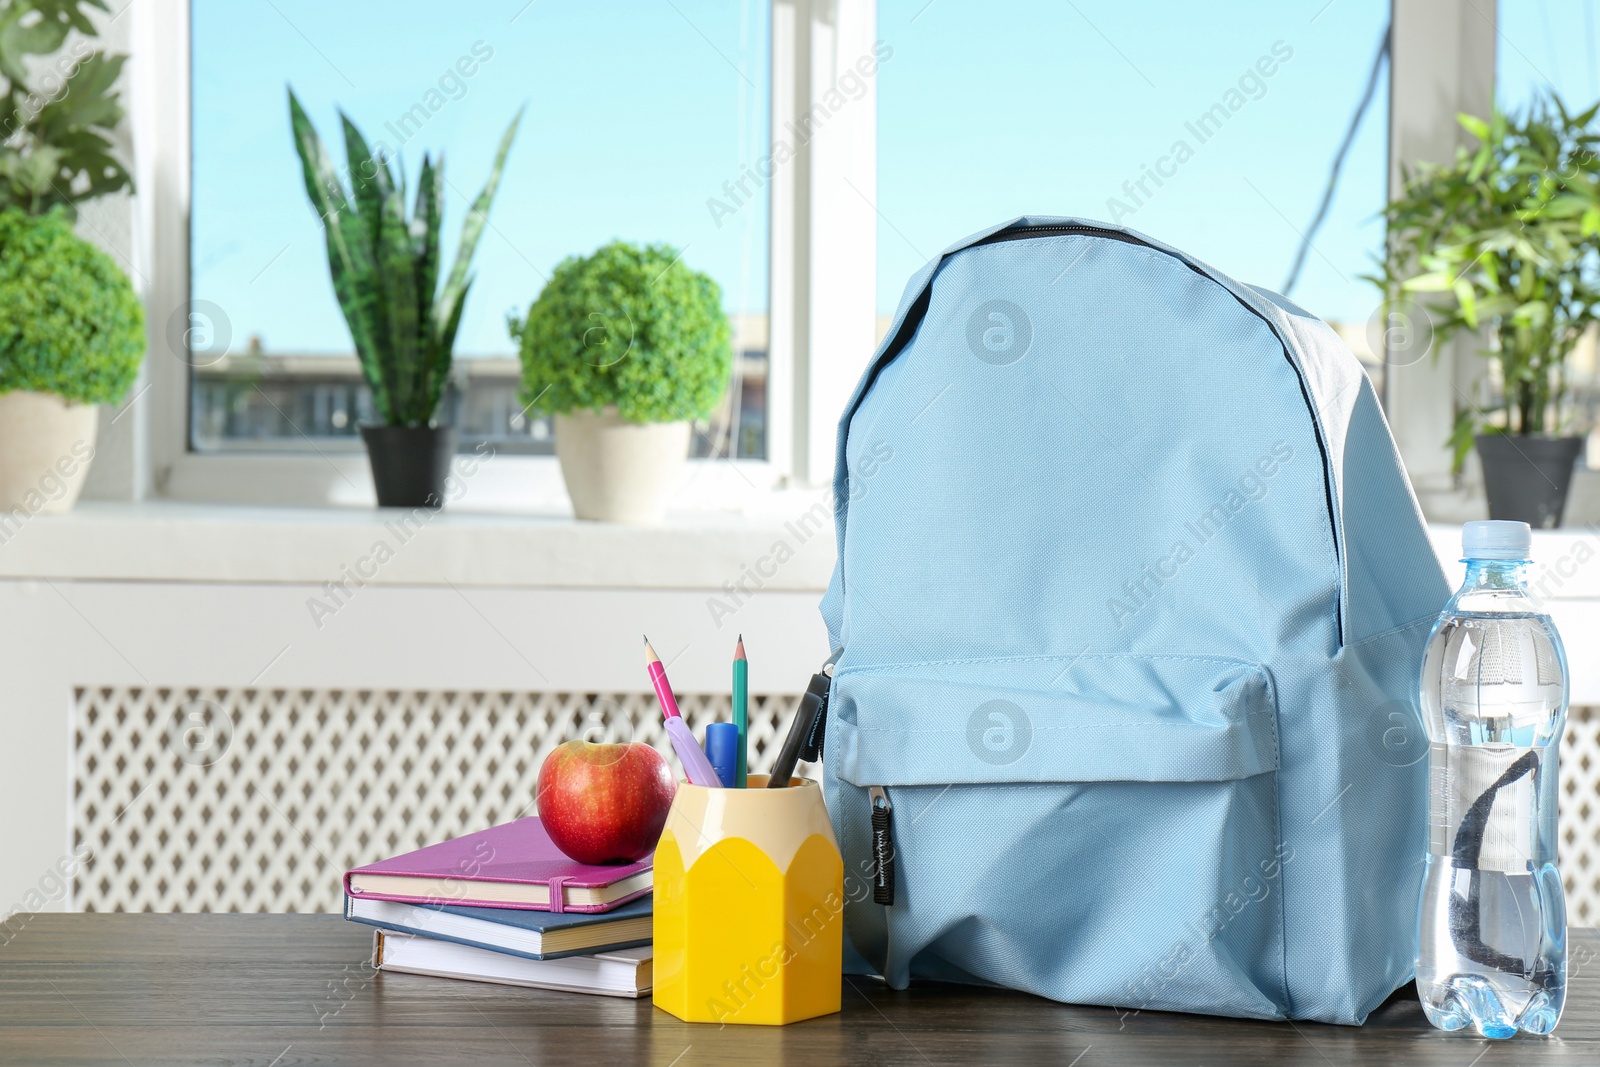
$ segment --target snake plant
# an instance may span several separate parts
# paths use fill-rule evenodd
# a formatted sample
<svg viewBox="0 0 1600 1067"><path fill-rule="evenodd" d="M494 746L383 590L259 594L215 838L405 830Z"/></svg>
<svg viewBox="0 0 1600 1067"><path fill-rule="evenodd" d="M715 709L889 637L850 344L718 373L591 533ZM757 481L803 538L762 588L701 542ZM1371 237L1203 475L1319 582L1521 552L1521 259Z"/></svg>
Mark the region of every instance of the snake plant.
<svg viewBox="0 0 1600 1067"><path fill-rule="evenodd" d="M512 120L501 140L487 182L466 215L454 264L440 287L440 232L444 183L443 157L422 156L413 211L407 218L403 169L398 182L385 153L373 151L350 118L340 113L346 145L348 193L315 128L291 88L289 95L291 123L308 196L324 225L331 278L378 415L386 425L424 427L432 424L446 385L465 299L471 286L470 263L483 229L521 113Z"/></svg>

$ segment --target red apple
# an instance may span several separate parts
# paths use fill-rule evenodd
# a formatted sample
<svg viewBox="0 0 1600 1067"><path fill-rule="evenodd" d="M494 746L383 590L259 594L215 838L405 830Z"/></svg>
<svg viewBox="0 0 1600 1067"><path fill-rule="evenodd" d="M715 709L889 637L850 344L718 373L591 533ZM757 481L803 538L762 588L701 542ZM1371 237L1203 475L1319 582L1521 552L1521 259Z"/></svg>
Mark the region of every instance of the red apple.
<svg viewBox="0 0 1600 1067"><path fill-rule="evenodd" d="M599 744L576 739L558 746L544 760L537 782L538 812L552 841L564 854L581 863L596 864L632 862L644 858L655 849L677 787L667 762L655 749L643 743Z"/></svg>

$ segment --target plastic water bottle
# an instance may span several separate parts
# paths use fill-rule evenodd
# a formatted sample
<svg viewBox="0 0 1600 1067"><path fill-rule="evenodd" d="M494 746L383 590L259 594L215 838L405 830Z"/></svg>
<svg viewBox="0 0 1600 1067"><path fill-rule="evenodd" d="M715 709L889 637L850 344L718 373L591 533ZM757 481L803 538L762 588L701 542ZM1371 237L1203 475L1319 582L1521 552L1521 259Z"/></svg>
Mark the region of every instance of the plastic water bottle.
<svg viewBox="0 0 1600 1067"><path fill-rule="evenodd" d="M1567 664L1559 635L1525 584L1531 545L1530 527L1519 521L1467 522L1462 533L1467 576L1434 625L1421 675L1421 703L1429 742L1429 851L1420 907L1416 984L1425 1013L1433 1026L1452 1031L1471 1025L1486 1038L1507 1038L1521 1031L1545 1035L1555 1028L1564 1006L1567 979L1565 899L1557 864L1558 749L1568 702Z"/></svg>

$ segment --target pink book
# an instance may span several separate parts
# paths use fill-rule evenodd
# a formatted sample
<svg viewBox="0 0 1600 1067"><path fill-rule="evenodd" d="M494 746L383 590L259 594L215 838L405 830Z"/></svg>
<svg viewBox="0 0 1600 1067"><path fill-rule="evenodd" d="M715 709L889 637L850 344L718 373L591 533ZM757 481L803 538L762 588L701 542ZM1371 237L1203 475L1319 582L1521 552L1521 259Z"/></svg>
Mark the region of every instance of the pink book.
<svg viewBox="0 0 1600 1067"><path fill-rule="evenodd" d="M550 839L536 815L436 844L345 873L345 892L352 897L420 904L507 908L556 912L603 912L648 893L653 885L653 855L635 863L601 866L579 863L565 856Z"/></svg>

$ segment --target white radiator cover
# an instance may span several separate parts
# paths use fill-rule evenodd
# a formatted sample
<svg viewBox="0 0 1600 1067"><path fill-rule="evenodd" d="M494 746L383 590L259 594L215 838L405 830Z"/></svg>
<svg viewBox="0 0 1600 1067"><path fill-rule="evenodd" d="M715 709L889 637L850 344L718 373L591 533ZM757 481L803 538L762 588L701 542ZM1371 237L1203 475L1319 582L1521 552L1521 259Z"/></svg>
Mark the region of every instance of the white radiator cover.
<svg viewBox="0 0 1600 1067"><path fill-rule="evenodd" d="M671 754L653 696L568 693L151 688L113 686L75 689L73 703L72 841L93 851L74 880L67 907L88 911L156 911L327 912L342 909L341 875L346 869L534 812L536 778L547 752L567 739L644 742ZM758 770L770 763L797 698L751 695L751 766ZM731 719L729 697L681 695L681 711L700 735L707 721Z"/></svg>
<svg viewBox="0 0 1600 1067"><path fill-rule="evenodd" d="M344 869L530 813L540 764L553 745L570 738L643 741L671 753L654 698L638 694L100 687L73 691L73 844L94 850L72 887L69 906L88 911L337 911L342 905L340 877ZM1600 709L1573 709L1561 750L1560 848L1571 923L1600 924ZM750 722L753 770L768 766L797 700L796 696L752 696ZM681 696L682 711L699 734L707 721L731 718L727 696Z"/></svg>
<svg viewBox="0 0 1600 1067"><path fill-rule="evenodd" d="M1569 924L1576 926L1600 926L1600 709L1593 706L1571 709L1560 753L1560 817L1559 838L1560 862L1568 899Z"/></svg>

